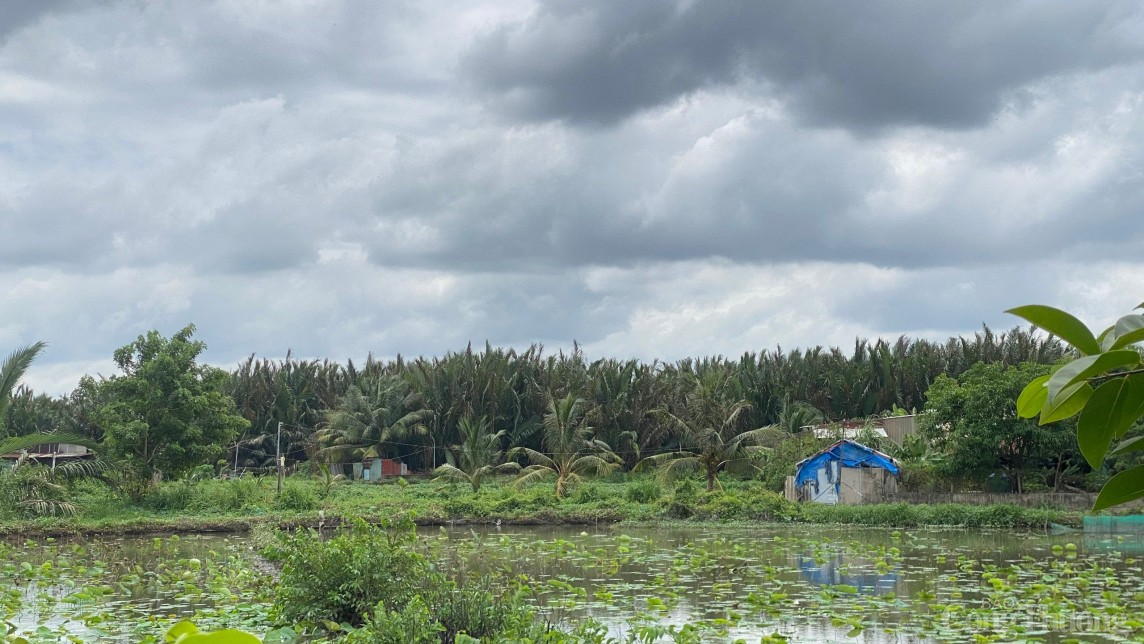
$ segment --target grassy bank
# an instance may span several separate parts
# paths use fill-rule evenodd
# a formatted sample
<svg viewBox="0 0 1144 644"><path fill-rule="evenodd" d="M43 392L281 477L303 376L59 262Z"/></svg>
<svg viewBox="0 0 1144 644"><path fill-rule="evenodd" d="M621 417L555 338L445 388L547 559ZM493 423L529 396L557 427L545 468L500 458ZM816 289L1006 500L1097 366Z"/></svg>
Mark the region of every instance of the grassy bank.
<svg viewBox="0 0 1144 644"><path fill-rule="evenodd" d="M426 480L397 481L378 484L336 482L330 485L309 477L288 478L279 496L273 478L168 482L160 485L141 501L130 502L93 483L76 489L72 497L79 510L78 516L29 518L9 515L0 519L0 535L120 534L153 532L246 531L258 525L316 525L320 519L331 525L344 517L384 518L407 513L424 525L498 522L509 525L690 522L795 522L893 527L944 526L1044 529L1051 523L1079 525L1079 513L1004 505L977 506L952 504L930 505L891 504L856 506L830 506L792 503L754 481L727 481L723 490L708 492L690 480L667 487L651 477L622 477L593 481L578 486L566 497L558 500L551 486L513 487L506 481L491 481L476 494L467 486L436 483Z"/></svg>

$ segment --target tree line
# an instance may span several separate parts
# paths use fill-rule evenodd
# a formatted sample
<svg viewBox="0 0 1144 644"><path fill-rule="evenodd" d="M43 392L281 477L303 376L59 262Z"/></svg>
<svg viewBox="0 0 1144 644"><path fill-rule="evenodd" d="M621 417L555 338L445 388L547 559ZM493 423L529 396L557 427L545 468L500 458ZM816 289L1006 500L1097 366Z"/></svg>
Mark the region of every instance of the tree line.
<svg viewBox="0 0 1144 644"><path fill-rule="evenodd" d="M121 373L109 378L84 377L72 394L58 397L39 395L22 386L10 391L1 429L7 436L59 431L109 445L112 451L131 457L143 478L156 475L177 476L196 464L224 462L233 468L273 467L279 443L288 463L360 461L364 457L400 458L414 470L426 471L459 459L465 445L477 440L471 425L480 423L483 436L495 436L495 447L520 457L554 456L545 441L547 417L574 406L574 421L590 429L590 439L606 446L624 469L632 469L644 458L699 449L684 429L714 429L710 439L726 446L743 433L767 427L790 435L806 424L867 417L924 408L931 385L941 377L956 378L976 364L1051 364L1065 357L1065 345L1030 328L997 333L985 327L971 338L957 337L941 342L901 337L894 341L857 339L848 351L837 347L749 352L736 359L720 356L684 359L673 362L587 358L579 348L547 354L540 344L519 351L485 345L430 358L352 361L249 358L229 372L197 363L204 346L190 325L166 339L155 330L114 352ZM774 446L776 436L753 435L751 444Z"/></svg>

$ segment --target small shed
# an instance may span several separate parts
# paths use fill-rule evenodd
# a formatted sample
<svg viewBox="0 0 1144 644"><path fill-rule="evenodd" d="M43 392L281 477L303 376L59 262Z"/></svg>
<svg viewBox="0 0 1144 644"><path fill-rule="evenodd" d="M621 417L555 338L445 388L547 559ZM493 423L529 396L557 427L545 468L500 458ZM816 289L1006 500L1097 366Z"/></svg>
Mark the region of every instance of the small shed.
<svg viewBox="0 0 1144 644"><path fill-rule="evenodd" d="M888 455L849 439L843 439L820 452L798 463L793 481L793 487L797 500L828 504L858 504L879 502L887 495L896 492L897 482L896 478L900 471L898 463Z"/></svg>
<svg viewBox="0 0 1144 644"><path fill-rule="evenodd" d="M360 464L353 464L355 479L370 481L379 481L384 477L405 476L409 474L408 466L403 462L392 459L369 458Z"/></svg>

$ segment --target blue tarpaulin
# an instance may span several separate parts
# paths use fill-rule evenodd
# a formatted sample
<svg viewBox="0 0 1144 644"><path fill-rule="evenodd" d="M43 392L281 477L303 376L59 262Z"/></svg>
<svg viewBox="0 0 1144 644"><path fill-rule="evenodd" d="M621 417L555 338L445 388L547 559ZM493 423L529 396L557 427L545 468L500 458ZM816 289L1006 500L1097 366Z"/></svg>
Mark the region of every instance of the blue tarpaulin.
<svg viewBox="0 0 1144 644"><path fill-rule="evenodd" d="M808 482L816 480L818 471L825 463L839 461L842 467L871 467L884 469L897 476L899 469L890 456L851 440L845 439L840 441L823 451L800 462L796 466L796 486L800 486Z"/></svg>

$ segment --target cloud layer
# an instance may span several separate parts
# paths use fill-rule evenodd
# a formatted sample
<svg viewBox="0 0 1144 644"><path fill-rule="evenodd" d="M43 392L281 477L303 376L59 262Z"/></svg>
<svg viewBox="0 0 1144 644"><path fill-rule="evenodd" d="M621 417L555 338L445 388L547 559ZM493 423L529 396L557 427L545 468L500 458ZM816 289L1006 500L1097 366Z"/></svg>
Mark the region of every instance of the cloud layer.
<svg viewBox="0 0 1144 644"><path fill-rule="evenodd" d="M170 333L193 320L213 362L228 367L244 355L344 357L438 354L474 343L565 346L578 339L593 355L656 358L850 342L858 335L942 336L1015 323L1000 310L1036 300L1078 310L1096 325L1140 303L1144 268L1144 11L1136 3L961 2L944 8L888 1L849 7L823 2L630 3L594 2L379 3L350 1L188 3L123 1L11 3L0 15L0 299L0 347L45 340L51 345L28 382L53 394L69 391L80 373L111 369L111 351L152 327Z"/></svg>

